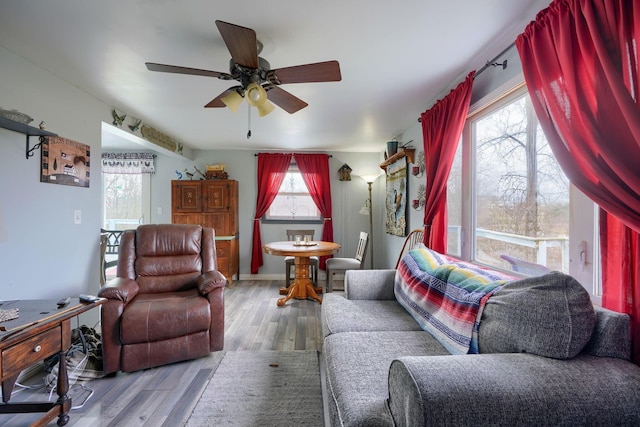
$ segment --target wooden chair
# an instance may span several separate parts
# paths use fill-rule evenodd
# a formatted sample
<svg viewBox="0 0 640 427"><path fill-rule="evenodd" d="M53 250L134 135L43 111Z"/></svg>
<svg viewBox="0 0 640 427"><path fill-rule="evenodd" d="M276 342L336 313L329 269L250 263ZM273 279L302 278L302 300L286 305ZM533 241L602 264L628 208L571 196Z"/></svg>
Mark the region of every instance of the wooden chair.
<svg viewBox="0 0 640 427"><path fill-rule="evenodd" d="M288 241L295 241L297 235L303 240L306 236L309 241L314 241L314 230L310 229L301 230L295 229L288 229L286 232ZM287 256L285 259L285 287L289 287L291 279L291 271L293 267L295 278L295 265L294 263L295 257L291 256ZM316 287L317 285L317 279L319 262L319 258L316 256L311 256L309 265L310 267L310 272L309 276Z"/></svg>
<svg viewBox="0 0 640 427"><path fill-rule="evenodd" d="M107 269L117 266L117 263L120 241L123 231L121 230L107 230L101 228L100 241L100 253L101 275L101 286L105 285L107 278Z"/></svg>
<svg viewBox="0 0 640 427"><path fill-rule="evenodd" d="M333 292L333 275L336 273L343 273L347 270L356 269L362 269L365 261L369 237L368 233L364 232L360 232L358 244L355 257L353 258L329 258L326 262L326 275L325 292Z"/></svg>
<svg viewBox="0 0 640 427"><path fill-rule="evenodd" d="M400 263L404 255L418 244L423 242L424 233L424 229L414 229L409 233L405 239L404 243L398 258L395 268L398 269Z"/></svg>

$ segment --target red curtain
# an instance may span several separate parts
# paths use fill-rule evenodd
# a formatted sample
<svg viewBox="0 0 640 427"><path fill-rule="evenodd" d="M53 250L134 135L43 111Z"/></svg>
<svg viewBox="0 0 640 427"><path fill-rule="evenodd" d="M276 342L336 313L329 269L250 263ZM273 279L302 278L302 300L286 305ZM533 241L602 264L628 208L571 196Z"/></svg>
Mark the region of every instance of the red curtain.
<svg viewBox="0 0 640 427"><path fill-rule="evenodd" d="M446 253L447 243L447 201L446 186L451 167L468 112L472 90L474 71L461 83L444 98L436 103L432 108L422 113L421 118L423 137L426 178L426 195L424 221L425 226L424 243L433 250L442 253Z"/></svg>
<svg viewBox="0 0 640 427"><path fill-rule="evenodd" d="M251 270L251 274L257 274L260 266L263 266L263 259L260 229L260 219L265 213L277 195L283 181L290 165L292 154L268 153L260 153L258 156L257 179L257 191L256 212L254 217L252 247Z"/></svg>
<svg viewBox="0 0 640 427"><path fill-rule="evenodd" d="M325 241L333 242L333 235L332 212L329 164L329 156L325 154L294 154L294 160L298 166L304 181L313 200L320 211L324 219L322 235L322 240ZM320 257L319 268L324 270L328 256Z"/></svg>
<svg viewBox="0 0 640 427"><path fill-rule="evenodd" d="M640 2L626 0L555 0L548 8L540 12L537 17L516 40L526 82L538 117L555 156L572 183L601 207L601 243L603 294L603 306L631 314L634 338L633 353L636 363L640 362L640 319L638 315L640 292L638 243L640 228L640 174L637 169L640 156L640 112L638 96L640 82L637 45L640 40Z"/></svg>

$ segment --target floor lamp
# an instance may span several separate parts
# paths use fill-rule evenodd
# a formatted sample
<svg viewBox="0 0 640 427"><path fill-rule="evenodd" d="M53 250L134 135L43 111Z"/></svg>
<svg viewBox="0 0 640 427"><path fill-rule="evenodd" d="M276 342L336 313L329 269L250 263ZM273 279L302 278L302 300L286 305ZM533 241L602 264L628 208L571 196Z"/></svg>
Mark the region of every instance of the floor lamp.
<svg viewBox="0 0 640 427"><path fill-rule="evenodd" d="M369 216L369 231L370 263L370 269L373 269L374 251L373 227L372 206L372 185L375 181L380 175L361 175L361 177L368 185L368 198L363 205L359 211L360 214L367 215Z"/></svg>

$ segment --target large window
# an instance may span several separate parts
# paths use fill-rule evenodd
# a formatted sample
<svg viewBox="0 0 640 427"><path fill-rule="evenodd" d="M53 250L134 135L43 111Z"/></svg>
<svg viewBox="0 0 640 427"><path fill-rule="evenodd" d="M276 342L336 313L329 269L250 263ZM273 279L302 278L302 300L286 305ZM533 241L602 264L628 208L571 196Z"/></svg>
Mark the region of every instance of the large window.
<svg viewBox="0 0 640 427"><path fill-rule="evenodd" d="M301 174L296 165L292 163L289 169L276 197L264 217L264 220L269 221L296 222L321 222L322 218L319 210L311 197Z"/></svg>
<svg viewBox="0 0 640 427"><path fill-rule="evenodd" d="M525 87L470 116L461 146L467 149L459 149L448 183L449 222L449 253L459 256L462 252L463 236L469 235L468 257L482 264L518 271L518 263L538 264L553 270L569 272L569 222L570 218L569 183L554 157L535 116ZM472 206L467 220L470 230L465 234L464 199ZM463 170L468 170L468 180L463 175Z"/></svg>
<svg viewBox="0 0 640 427"><path fill-rule="evenodd" d="M103 189L104 211L103 228L111 230L122 230L136 228L139 224L148 223L150 220L150 202L149 198L150 180L149 174L113 174L105 173L103 176Z"/></svg>

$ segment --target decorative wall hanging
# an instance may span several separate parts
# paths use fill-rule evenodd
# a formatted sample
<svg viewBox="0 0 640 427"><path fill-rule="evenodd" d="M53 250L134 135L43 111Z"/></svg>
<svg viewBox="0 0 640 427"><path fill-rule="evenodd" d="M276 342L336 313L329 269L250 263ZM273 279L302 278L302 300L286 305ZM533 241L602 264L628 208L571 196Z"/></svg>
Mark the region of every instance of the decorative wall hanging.
<svg viewBox="0 0 640 427"><path fill-rule="evenodd" d="M345 163L345 164L342 165L338 171L339 175L339 180L342 181L351 181L351 174L352 170L349 165Z"/></svg>
<svg viewBox="0 0 640 427"><path fill-rule="evenodd" d="M142 124L141 129L141 133L144 138L149 141L172 152L176 152L178 147L175 140L174 140L169 136L147 125Z"/></svg>
<svg viewBox="0 0 640 427"><path fill-rule="evenodd" d="M113 174L151 174L155 173L154 160L155 155L151 153L102 153L102 173Z"/></svg>
<svg viewBox="0 0 640 427"><path fill-rule="evenodd" d="M386 171L386 232L393 235L402 236L406 235L407 186L407 159L404 157L387 166Z"/></svg>
<svg viewBox="0 0 640 427"><path fill-rule="evenodd" d="M90 146L61 137L49 137L44 138L42 143L41 160L41 182L46 182L50 183L84 187L89 187L90 177Z"/></svg>

